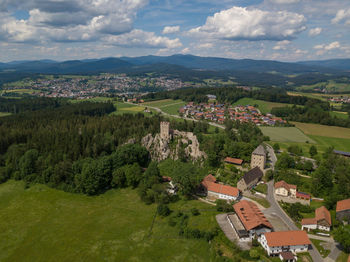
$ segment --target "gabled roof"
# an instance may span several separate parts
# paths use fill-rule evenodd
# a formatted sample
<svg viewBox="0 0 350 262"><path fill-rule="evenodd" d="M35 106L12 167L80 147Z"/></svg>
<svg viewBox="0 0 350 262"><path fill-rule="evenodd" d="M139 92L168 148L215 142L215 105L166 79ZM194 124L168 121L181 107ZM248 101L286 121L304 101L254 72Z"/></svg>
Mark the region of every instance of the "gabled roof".
<svg viewBox="0 0 350 262"><path fill-rule="evenodd" d="M264 226L269 228L271 229L273 228L271 224L266 218L254 202L243 200L233 205L233 206L236 213L247 231L255 228L260 226Z"/></svg>
<svg viewBox="0 0 350 262"><path fill-rule="evenodd" d="M226 162L234 164L240 165L244 162L242 161L244 160L235 158L227 157L223 160Z"/></svg>
<svg viewBox="0 0 350 262"><path fill-rule="evenodd" d="M243 178L246 184L249 184L256 179L258 179L258 180L262 178L263 177L263 173L260 169L260 168L256 166L257 167L255 167L246 173L244 174Z"/></svg>
<svg viewBox="0 0 350 262"><path fill-rule="evenodd" d="M295 258L292 252L288 251L286 252L281 252L280 255L281 256L283 260L288 260L286 261L292 260L296 259Z"/></svg>
<svg viewBox="0 0 350 262"><path fill-rule="evenodd" d="M261 155L266 156L266 152L264 147L261 145L259 145L253 152L252 154L259 155Z"/></svg>
<svg viewBox="0 0 350 262"><path fill-rule="evenodd" d="M315 211L315 217L317 221L324 220L322 219L326 220L326 222L330 225L332 225L331 217L330 213L327 209L326 207L322 206L318 208Z"/></svg>
<svg viewBox="0 0 350 262"><path fill-rule="evenodd" d="M274 186L276 188L280 188L282 187L288 190L289 192L290 190L291 189L295 189L296 191L297 187L296 185L289 184L287 183L283 180L276 182Z"/></svg>
<svg viewBox="0 0 350 262"><path fill-rule="evenodd" d="M347 210L349 210L350 208L350 199L346 199L344 200L338 201L336 207L336 212Z"/></svg>
<svg viewBox="0 0 350 262"><path fill-rule="evenodd" d="M284 246L308 245L312 244L311 243L305 231L297 230L299 231L288 231L270 232L264 233L266 239L269 247Z"/></svg>
<svg viewBox="0 0 350 262"><path fill-rule="evenodd" d="M239 190L235 187L230 186L216 183L216 178L210 174L203 179L202 184L207 190L208 191L230 196L237 197L239 196Z"/></svg>
<svg viewBox="0 0 350 262"><path fill-rule="evenodd" d="M317 223L317 222L316 218L303 218L301 221L301 225L316 225Z"/></svg>

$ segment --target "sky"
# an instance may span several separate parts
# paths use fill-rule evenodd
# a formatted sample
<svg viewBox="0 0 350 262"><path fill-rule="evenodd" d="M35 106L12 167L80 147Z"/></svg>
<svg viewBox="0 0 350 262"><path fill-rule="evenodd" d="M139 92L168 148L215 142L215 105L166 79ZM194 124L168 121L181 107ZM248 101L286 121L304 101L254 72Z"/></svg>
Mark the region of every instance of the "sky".
<svg viewBox="0 0 350 262"><path fill-rule="evenodd" d="M96 58L130 56L188 54L203 56L232 58L239 59L243 58L288 61L319 60L335 58L350 58L350 0L24 0L0 0L0 61L52 59L57 61Z"/></svg>

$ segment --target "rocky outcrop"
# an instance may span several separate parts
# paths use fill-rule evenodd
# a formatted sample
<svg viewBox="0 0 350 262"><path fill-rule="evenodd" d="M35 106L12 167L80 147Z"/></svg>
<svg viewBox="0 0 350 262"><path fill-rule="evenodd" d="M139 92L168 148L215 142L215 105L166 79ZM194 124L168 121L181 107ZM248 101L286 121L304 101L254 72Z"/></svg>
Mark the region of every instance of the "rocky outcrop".
<svg viewBox="0 0 350 262"><path fill-rule="evenodd" d="M154 137L150 134L146 135L141 141L142 145L147 148L150 153L153 160L157 161L161 161L166 159L170 157L175 160L179 159L180 155L184 153L187 158L192 161L201 161L207 157L205 152L201 151L199 147L199 143L197 137L191 132L183 132L176 130L174 130L171 138L165 139L158 134L157 133Z"/></svg>

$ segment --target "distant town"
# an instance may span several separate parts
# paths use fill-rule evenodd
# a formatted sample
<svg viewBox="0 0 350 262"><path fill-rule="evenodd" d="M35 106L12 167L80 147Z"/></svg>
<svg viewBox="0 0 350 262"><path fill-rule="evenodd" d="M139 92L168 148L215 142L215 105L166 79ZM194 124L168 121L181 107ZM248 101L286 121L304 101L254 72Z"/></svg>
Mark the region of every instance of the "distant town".
<svg viewBox="0 0 350 262"><path fill-rule="evenodd" d="M287 122L281 118L276 117L271 114L267 114L265 115L260 112L260 110L255 107L250 105L242 106L243 105L234 106L222 104L206 103L195 104L194 102L190 102L179 110L180 115L187 117L192 118L199 120L203 120L203 119L216 122L223 124L226 119L234 120L242 122L251 122L257 125L270 125L268 126L283 125Z"/></svg>

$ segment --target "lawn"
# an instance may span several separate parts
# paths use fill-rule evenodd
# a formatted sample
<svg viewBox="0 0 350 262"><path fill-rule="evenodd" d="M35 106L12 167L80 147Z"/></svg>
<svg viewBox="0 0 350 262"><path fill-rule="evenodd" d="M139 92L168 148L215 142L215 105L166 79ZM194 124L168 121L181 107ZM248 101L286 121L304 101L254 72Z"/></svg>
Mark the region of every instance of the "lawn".
<svg viewBox="0 0 350 262"><path fill-rule="evenodd" d="M242 98L233 104L234 106L241 105L250 105L254 106L257 105L258 109L264 114L271 112L271 109L275 107L284 107L290 105L291 107L291 104L279 103L271 102L249 98Z"/></svg>
<svg viewBox="0 0 350 262"><path fill-rule="evenodd" d="M254 188L255 191L265 194L267 194L267 184L260 184L255 187Z"/></svg>
<svg viewBox="0 0 350 262"><path fill-rule="evenodd" d="M0 112L0 117L2 117L11 115L11 113L5 112Z"/></svg>
<svg viewBox="0 0 350 262"><path fill-rule="evenodd" d="M307 136L301 131L298 128L294 127L260 127L260 128L265 136L269 136L271 141L286 142L292 142L305 143L307 140L311 143L316 143L311 138Z"/></svg>
<svg viewBox="0 0 350 262"><path fill-rule="evenodd" d="M142 105L147 106L157 107L166 113L174 115L178 115L178 111L180 107L182 107L186 105L186 102L185 102L181 100L163 99L165 100L160 100L149 102L142 103Z"/></svg>
<svg viewBox="0 0 350 262"><path fill-rule="evenodd" d="M322 243L325 243L325 241L314 239L310 239L315 246L318 250L323 258L324 258L328 256L330 252L330 250L326 249L322 246Z"/></svg>
<svg viewBox="0 0 350 262"><path fill-rule="evenodd" d="M90 197L83 195L68 193L49 188L43 185L34 185L26 190L23 182L9 181L0 185L0 221L0 261L209 261L211 246L206 240L186 239L178 236L177 228L168 226L167 220L157 217L151 231L150 231L157 205L147 205L140 201L136 191L131 189L111 190L100 196ZM195 200L187 201L180 201L169 205L172 210L180 209L185 212L194 207L199 208L201 215L189 218L191 226L201 228L216 226L214 208L204 203Z"/></svg>
<svg viewBox="0 0 350 262"><path fill-rule="evenodd" d="M341 138L350 139L350 128L346 128L333 126L322 125L296 122L292 122L294 125L307 135L311 135L328 137Z"/></svg>

